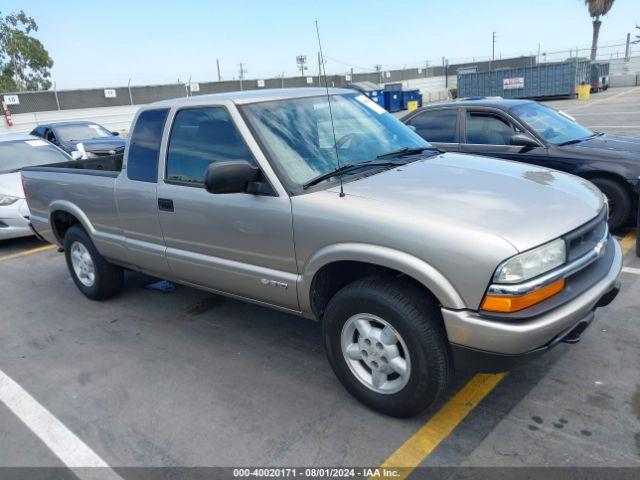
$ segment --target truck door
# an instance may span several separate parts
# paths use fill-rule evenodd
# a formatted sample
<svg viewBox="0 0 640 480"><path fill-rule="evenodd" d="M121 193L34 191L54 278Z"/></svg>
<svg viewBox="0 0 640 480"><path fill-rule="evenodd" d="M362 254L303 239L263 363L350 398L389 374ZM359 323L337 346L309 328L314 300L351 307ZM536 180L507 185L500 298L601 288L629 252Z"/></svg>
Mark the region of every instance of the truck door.
<svg viewBox="0 0 640 480"><path fill-rule="evenodd" d="M140 113L135 122L125 156L126 160L123 169L116 182L116 197L119 216L129 260L131 264L148 273L162 277L169 273L165 252L165 246L159 219L157 197L158 162L165 123L169 109L144 110Z"/></svg>
<svg viewBox="0 0 640 480"><path fill-rule="evenodd" d="M296 310L298 306L296 285L297 273L293 239L291 207L289 197L275 193L258 195L246 193L222 194L209 194L204 187L205 170L213 162L241 159L258 164L235 124L229 111L224 106L183 107L175 113L166 149L165 168L158 185L158 204L160 220L167 248L166 254L173 276L183 281L210 289Z"/></svg>

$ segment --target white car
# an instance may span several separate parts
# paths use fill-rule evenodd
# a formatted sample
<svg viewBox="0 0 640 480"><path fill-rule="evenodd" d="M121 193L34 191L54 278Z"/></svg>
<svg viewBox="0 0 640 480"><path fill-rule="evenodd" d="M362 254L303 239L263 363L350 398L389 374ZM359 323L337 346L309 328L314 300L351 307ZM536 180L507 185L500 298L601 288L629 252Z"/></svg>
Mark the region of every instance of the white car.
<svg viewBox="0 0 640 480"><path fill-rule="evenodd" d="M22 187L20 170L25 167L38 166L69 161L73 159L62 150L50 143L40 138L25 134L10 134L0 136L0 240L30 236L34 234L29 225L29 211Z"/></svg>

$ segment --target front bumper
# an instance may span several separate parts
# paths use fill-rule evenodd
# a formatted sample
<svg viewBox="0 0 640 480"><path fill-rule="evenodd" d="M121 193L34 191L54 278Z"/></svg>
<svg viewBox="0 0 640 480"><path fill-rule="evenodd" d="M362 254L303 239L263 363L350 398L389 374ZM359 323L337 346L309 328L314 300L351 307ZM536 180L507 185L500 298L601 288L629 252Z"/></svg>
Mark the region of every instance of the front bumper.
<svg viewBox="0 0 640 480"><path fill-rule="evenodd" d="M456 311L442 308L442 313L447 333L454 355L454 362L458 356L458 366L464 367L467 362L464 356L481 357L493 356L499 365L504 359L506 366L512 361L519 361L544 352L568 336L580 325L590 323L595 309L613 300L619 288L619 277L622 267L622 252L619 243L612 239L613 257L607 273L589 288L576 297L552 310L529 319L514 319L514 321L488 319L476 312L468 310ZM496 371L497 367L491 369L487 367L481 371Z"/></svg>
<svg viewBox="0 0 640 480"><path fill-rule="evenodd" d="M25 200L20 198L16 203L9 206L0 207L0 240L24 237L33 235L29 222L29 211Z"/></svg>

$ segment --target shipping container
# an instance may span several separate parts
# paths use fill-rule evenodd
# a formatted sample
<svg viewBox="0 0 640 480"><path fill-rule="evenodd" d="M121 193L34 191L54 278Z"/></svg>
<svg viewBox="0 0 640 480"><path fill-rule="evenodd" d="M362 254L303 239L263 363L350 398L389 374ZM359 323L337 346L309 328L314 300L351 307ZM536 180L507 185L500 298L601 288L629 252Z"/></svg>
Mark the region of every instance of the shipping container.
<svg viewBox="0 0 640 480"><path fill-rule="evenodd" d="M593 62L591 65L591 78L590 83L592 92L597 92L605 90L609 87L609 69L610 65L609 62Z"/></svg>
<svg viewBox="0 0 640 480"><path fill-rule="evenodd" d="M476 97L499 96L505 98L534 98L576 96L579 85L591 82L591 64L587 60L577 62L549 63L535 66L476 73L458 74L458 97Z"/></svg>

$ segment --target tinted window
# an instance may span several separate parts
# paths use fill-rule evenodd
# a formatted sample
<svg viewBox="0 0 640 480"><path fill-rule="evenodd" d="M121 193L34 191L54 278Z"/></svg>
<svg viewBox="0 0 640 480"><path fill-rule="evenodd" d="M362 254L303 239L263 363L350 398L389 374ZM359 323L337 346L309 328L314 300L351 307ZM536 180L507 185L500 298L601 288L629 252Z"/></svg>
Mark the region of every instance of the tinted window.
<svg viewBox="0 0 640 480"><path fill-rule="evenodd" d="M430 142L456 143L457 109L447 109L445 110L439 110L427 111L418 115L410 120L408 123L416 128L416 133Z"/></svg>
<svg viewBox="0 0 640 480"><path fill-rule="evenodd" d="M466 139L468 144L511 145L511 137L515 132L511 124L501 117L494 114L482 112L467 112L465 123Z"/></svg>
<svg viewBox="0 0 640 480"><path fill-rule="evenodd" d="M234 125L227 111L220 107L183 109L176 114L168 146L166 179L169 180L199 184L203 183L206 170L209 165L214 162L229 160L244 160L253 161L253 157Z"/></svg>
<svg viewBox="0 0 640 480"><path fill-rule="evenodd" d="M168 109L146 110L140 114L132 133L131 137L127 163L127 174L129 179L147 182L157 182L157 177L158 157L160 148L163 130L168 111Z"/></svg>

